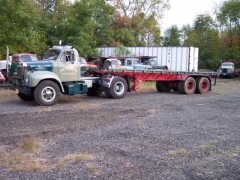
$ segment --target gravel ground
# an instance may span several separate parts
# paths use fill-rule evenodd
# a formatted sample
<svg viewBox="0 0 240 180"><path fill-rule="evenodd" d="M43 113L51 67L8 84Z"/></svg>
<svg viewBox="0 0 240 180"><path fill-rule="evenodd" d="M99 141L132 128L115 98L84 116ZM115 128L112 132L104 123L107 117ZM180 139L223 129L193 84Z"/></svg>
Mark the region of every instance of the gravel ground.
<svg viewBox="0 0 240 180"><path fill-rule="evenodd" d="M85 95L67 96L62 96L58 104L51 107L44 107L38 106L33 102L24 102L17 98L7 102L0 103L0 153L0 180L17 179L27 180L61 179L132 179L165 179L207 179L236 180L240 178L240 78L217 80L217 85L213 87L211 92L201 95L182 95L176 92L166 93L159 93L155 91L145 92L137 92L128 93L123 99L115 100L106 98L104 94L99 97L89 97ZM40 146L37 152L31 153L19 150L19 143L32 137ZM16 153L28 156L28 161L35 162L29 169L23 160L17 160ZM10 162L6 163L6 157L16 157ZM79 158L80 156L89 158Z"/></svg>

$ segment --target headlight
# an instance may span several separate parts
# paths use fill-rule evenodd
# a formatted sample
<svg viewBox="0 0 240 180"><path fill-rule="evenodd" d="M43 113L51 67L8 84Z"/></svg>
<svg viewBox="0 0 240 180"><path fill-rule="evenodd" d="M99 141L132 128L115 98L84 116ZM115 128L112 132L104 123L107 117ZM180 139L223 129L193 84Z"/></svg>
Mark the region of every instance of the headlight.
<svg viewBox="0 0 240 180"><path fill-rule="evenodd" d="M29 75L25 75L24 84L27 85L28 85L29 79Z"/></svg>

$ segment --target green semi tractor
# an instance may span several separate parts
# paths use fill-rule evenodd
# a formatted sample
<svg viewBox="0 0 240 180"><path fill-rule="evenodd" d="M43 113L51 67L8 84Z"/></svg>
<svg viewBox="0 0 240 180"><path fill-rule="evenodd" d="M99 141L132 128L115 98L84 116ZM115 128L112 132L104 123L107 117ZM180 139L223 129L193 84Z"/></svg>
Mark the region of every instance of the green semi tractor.
<svg viewBox="0 0 240 180"><path fill-rule="evenodd" d="M81 77L81 65L79 61L79 56L78 51L74 48L70 46L55 46L44 53L43 60L35 62L22 62L18 65L16 70L13 75L13 86L9 89L15 90L20 99L24 101L31 101L35 100L37 104L45 106L50 106L56 104L58 101L61 93L68 95L81 94L87 94L91 96L97 96L102 93L104 88L111 88L111 91L109 91L111 97L116 98L120 98L125 95L127 89L122 87L124 84L126 87L126 81L121 77L113 79L113 77L104 76L100 77Z"/></svg>

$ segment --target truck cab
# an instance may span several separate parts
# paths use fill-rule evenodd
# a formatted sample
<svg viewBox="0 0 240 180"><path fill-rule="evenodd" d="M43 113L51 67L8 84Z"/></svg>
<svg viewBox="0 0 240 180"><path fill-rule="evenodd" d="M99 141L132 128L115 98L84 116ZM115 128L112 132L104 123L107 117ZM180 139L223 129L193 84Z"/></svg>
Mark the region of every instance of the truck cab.
<svg viewBox="0 0 240 180"><path fill-rule="evenodd" d="M219 66L218 73L220 77L227 77L234 78L236 76L240 76L240 70L236 68L236 60L229 59L231 60L224 60L220 67Z"/></svg>
<svg viewBox="0 0 240 180"><path fill-rule="evenodd" d="M77 50L71 46L55 46L45 52L41 61L29 62L23 62L17 65L17 71L13 75L13 85L11 89L16 91L20 99L26 101L30 101L34 100L40 105L50 106L58 102L60 94L61 93L68 95L81 94L87 93L93 95L103 92L99 87L101 87L99 81L99 77L81 77L81 68L79 60L79 55Z"/></svg>
<svg viewBox="0 0 240 180"><path fill-rule="evenodd" d="M147 65L143 65L140 61L139 59L135 58L126 58L124 61L124 66L131 67L134 69L141 70L151 69L151 66Z"/></svg>
<svg viewBox="0 0 240 180"><path fill-rule="evenodd" d="M133 69L132 67L128 66L124 66L122 65L120 60L115 58L109 58L105 60L103 64L103 68L110 68L125 69Z"/></svg>

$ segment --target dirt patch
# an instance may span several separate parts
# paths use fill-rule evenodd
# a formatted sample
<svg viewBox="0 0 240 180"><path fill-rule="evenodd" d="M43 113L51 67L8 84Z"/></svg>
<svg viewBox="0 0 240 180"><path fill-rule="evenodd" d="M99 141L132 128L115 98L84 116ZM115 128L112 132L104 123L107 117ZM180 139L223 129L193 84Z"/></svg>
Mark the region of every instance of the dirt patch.
<svg viewBox="0 0 240 180"><path fill-rule="evenodd" d="M32 102L23 102L16 96L0 102L0 109L1 113L0 124L0 179L240 179L240 144L239 140L240 134L240 110L240 78L233 79L217 79L217 85L212 87L212 91L205 94L183 95L176 92L166 93L159 93L152 89L136 93L127 93L126 97L118 100L108 99L103 95L99 97L89 97L85 95L67 96L62 96L58 104L51 107L42 107ZM30 149L35 147L36 151L29 151L23 146L24 142Z"/></svg>

